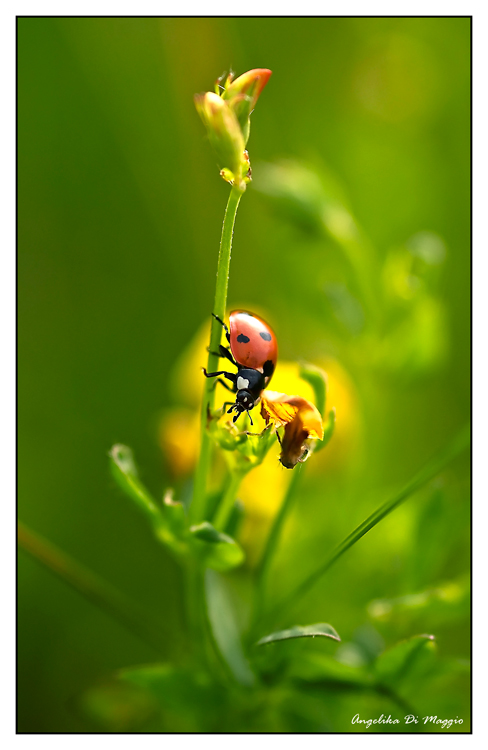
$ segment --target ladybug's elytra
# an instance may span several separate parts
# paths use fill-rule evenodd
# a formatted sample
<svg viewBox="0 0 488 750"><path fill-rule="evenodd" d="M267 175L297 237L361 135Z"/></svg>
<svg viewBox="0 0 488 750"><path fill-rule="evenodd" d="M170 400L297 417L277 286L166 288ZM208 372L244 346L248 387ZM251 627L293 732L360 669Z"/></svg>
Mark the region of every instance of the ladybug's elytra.
<svg viewBox="0 0 488 750"><path fill-rule="evenodd" d="M226 358L237 367L237 373L222 371L208 373L203 369L206 377L217 377L221 375L232 382L233 387L229 387L220 377L217 381L236 394L236 401L227 412L236 411L233 422L244 412L248 412L258 404L261 393L270 381L276 365L278 352L276 336L268 324L258 316L245 311L232 311L229 318L230 330L221 319L213 315L225 330L230 349L219 344L219 352L214 352L217 356Z"/></svg>

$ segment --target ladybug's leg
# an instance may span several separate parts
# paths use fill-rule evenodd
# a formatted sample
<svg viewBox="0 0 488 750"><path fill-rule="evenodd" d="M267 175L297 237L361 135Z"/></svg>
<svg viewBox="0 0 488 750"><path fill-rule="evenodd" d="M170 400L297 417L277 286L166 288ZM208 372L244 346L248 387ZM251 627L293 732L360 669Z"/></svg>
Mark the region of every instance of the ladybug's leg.
<svg viewBox="0 0 488 750"><path fill-rule="evenodd" d="M213 317L220 323L225 330L228 343L230 344L230 334L227 325L217 316L213 313L212 312Z"/></svg>
<svg viewBox="0 0 488 750"><path fill-rule="evenodd" d="M219 352L211 352L209 348L207 350L212 354L219 357L228 359L233 365L237 367L238 366L231 353L227 348L220 344L219 347Z"/></svg>
<svg viewBox="0 0 488 750"><path fill-rule="evenodd" d="M232 354L229 349L221 345L219 347L220 355L223 357L228 359L234 366L238 367L237 363L232 355Z"/></svg>
<svg viewBox="0 0 488 750"><path fill-rule="evenodd" d="M214 388L218 382L219 383L223 386L229 391L233 393L237 392L236 391L236 387L231 387L224 381L220 378L219 378L215 381Z"/></svg>
<svg viewBox="0 0 488 750"><path fill-rule="evenodd" d="M201 368L206 378L215 377L222 375L227 379L231 381L236 386L237 378L237 374L231 373L224 371L219 371L211 373L207 373L206 368Z"/></svg>

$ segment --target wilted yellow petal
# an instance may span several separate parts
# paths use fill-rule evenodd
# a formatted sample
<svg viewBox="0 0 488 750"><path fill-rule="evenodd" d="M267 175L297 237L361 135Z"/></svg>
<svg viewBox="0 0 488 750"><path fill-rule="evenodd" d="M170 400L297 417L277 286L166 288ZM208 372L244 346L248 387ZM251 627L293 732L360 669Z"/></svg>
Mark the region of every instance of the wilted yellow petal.
<svg viewBox="0 0 488 750"><path fill-rule="evenodd" d="M299 416L302 427L308 434L308 438L323 439L323 428L321 416L314 404L300 396L295 395L291 396L286 394L267 390L262 393L262 406L271 419L281 426L285 426L290 423Z"/></svg>

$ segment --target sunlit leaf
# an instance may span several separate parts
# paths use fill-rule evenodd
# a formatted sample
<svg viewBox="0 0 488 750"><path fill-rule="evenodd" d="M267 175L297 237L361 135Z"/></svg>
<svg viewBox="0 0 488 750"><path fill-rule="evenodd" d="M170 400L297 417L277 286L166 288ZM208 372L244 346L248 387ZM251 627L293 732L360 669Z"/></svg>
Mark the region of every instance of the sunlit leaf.
<svg viewBox="0 0 488 750"><path fill-rule="evenodd" d="M262 638L258 641L256 645L264 645L273 642L306 637L325 636L338 641L342 640L332 626L326 623L319 623L319 624L304 626L296 626L292 628L276 632Z"/></svg>

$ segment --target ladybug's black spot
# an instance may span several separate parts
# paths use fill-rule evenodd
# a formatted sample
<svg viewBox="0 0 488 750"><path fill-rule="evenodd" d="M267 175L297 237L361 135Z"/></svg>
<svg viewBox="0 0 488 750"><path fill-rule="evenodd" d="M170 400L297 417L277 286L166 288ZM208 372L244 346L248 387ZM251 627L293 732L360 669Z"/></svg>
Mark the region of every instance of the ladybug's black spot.
<svg viewBox="0 0 488 750"><path fill-rule="evenodd" d="M263 372L264 376L270 378L274 371L274 366L272 361L268 360L264 363L263 368Z"/></svg>
<svg viewBox="0 0 488 750"><path fill-rule="evenodd" d="M249 337L248 337L243 334L239 334L237 337L237 342L242 343L247 343L250 341Z"/></svg>
<svg viewBox="0 0 488 750"><path fill-rule="evenodd" d="M263 340L267 341L271 341L272 337L270 333L266 332L260 332L260 334L259 334Z"/></svg>

